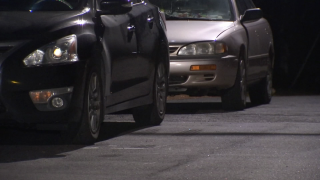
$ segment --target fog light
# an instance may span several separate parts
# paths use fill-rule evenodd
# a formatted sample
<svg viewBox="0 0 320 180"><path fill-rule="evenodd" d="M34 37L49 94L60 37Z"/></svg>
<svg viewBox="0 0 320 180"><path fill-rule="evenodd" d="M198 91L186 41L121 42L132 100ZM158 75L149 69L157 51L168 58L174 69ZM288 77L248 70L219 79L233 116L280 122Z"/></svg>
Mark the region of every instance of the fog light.
<svg viewBox="0 0 320 180"><path fill-rule="evenodd" d="M30 92L30 96L33 102L36 103L47 103L48 99L53 95L52 91L44 90L46 91L40 91Z"/></svg>
<svg viewBox="0 0 320 180"><path fill-rule="evenodd" d="M67 88L63 88L51 89L43 90L33 91L29 92L30 97L33 102L33 103L38 104L44 103L48 103L49 99L55 96L61 95L63 94L72 93L73 91L73 87L65 87Z"/></svg>
<svg viewBox="0 0 320 180"><path fill-rule="evenodd" d="M59 97L56 97L52 99L51 103L53 107L58 108L62 107L64 104L64 103L63 99Z"/></svg>

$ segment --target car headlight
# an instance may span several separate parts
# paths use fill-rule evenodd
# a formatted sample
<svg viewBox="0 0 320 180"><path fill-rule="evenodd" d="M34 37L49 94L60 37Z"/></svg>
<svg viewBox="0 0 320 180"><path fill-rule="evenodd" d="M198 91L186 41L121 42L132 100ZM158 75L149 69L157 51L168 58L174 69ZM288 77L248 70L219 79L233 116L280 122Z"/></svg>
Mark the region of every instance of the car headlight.
<svg viewBox="0 0 320 180"><path fill-rule="evenodd" d="M23 61L24 64L29 67L32 66L36 66L48 64L64 63L75 62L73 61L78 61L77 48L77 39L76 35L69 35L58 40L50 43L36 50L27 56Z"/></svg>
<svg viewBox="0 0 320 180"><path fill-rule="evenodd" d="M195 43L187 45L183 47L179 50L178 55L207 55L222 54L226 52L227 52L227 47L224 43L220 42L201 42L199 43Z"/></svg>

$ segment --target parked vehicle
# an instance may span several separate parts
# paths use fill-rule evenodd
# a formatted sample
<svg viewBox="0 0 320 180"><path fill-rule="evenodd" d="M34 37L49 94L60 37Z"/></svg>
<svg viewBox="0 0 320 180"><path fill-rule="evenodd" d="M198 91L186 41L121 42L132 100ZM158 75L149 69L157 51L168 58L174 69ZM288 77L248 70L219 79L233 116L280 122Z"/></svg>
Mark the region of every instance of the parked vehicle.
<svg viewBox="0 0 320 180"><path fill-rule="evenodd" d="M57 1L49 0L0 0L0 105L1 109L0 120L11 119L23 124L34 125L39 128L65 128L64 134L68 142L81 143L93 143L98 137L101 125L105 114L132 108L134 120L138 123L152 125L159 125L165 117L167 88L169 68L169 52L164 21L161 17L158 8L141 0L61 0Z"/></svg>
<svg viewBox="0 0 320 180"><path fill-rule="evenodd" d="M254 6L251 0L150 0L150 2L158 6L165 13L168 37L170 49L170 69L169 92L182 93L192 95L197 94L197 92L205 93L210 92L215 92L221 95L223 108L227 110L241 110L245 108L246 104L246 95L248 90L252 104L265 104L270 102L272 89L272 72L274 61L274 48L272 32L266 19L263 18L262 11Z"/></svg>

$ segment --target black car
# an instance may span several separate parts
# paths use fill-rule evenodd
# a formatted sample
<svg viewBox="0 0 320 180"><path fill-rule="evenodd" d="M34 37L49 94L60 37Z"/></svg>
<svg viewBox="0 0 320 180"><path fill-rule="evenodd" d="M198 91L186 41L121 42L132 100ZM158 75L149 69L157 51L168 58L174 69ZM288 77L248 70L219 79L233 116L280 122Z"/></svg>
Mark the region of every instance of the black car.
<svg viewBox="0 0 320 180"><path fill-rule="evenodd" d="M62 128L68 142L81 143L93 143L98 137L101 124L105 114L132 108L134 120L138 123L150 125L159 125L163 120L165 113L167 89L168 85L169 59L168 45L164 20L159 12L158 8L142 0L10 0L0 0L0 122L8 119L22 124L33 125L39 128Z"/></svg>

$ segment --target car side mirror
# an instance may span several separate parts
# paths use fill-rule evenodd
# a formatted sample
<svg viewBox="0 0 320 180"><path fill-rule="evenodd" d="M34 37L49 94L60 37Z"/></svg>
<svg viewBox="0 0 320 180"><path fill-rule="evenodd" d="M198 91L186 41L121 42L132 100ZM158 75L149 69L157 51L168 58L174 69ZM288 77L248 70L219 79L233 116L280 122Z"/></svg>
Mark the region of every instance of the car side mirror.
<svg viewBox="0 0 320 180"><path fill-rule="evenodd" d="M244 22L249 21L258 20L263 17L263 15L262 10L258 8L253 8L255 9L250 9L246 10L243 16L242 16L240 21L243 23Z"/></svg>
<svg viewBox="0 0 320 180"><path fill-rule="evenodd" d="M132 7L132 1L130 0L98 0L96 1L101 3L98 3L97 14L100 15L111 15L124 14L130 11L131 11Z"/></svg>

